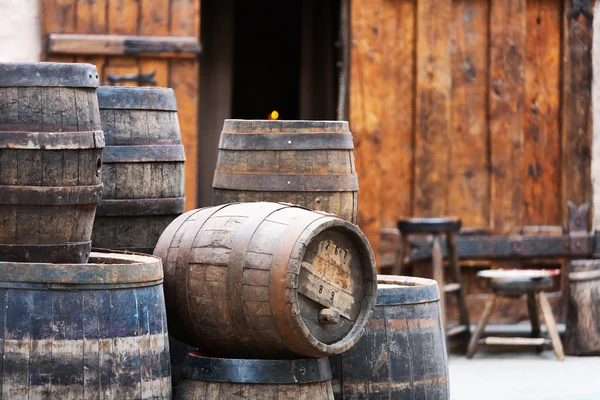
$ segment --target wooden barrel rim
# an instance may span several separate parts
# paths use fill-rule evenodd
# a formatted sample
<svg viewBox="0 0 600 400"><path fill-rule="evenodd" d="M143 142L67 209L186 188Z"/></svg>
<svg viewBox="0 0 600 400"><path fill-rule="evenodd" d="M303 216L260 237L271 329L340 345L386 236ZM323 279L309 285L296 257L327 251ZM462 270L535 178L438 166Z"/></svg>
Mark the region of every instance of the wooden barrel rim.
<svg viewBox="0 0 600 400"><path fill-rule="evenodd" d="M273 273L277 276L289 276L286 285L272 285L270 290L272 301L271 306L276 326L282 338L291 349L300 354L311 354L316 357L324 355L339 354L351 348L360 338L363 332L363 327L371 317L376 299L376 273L374 269L365 269L363 279L373 283L365 287L366 291L359 313L359 318L343 339L333 344L326 344L314 337L302 319L298 305L298 287L299 273L307 246L297 246L297 243L310 243L313 238L328 229L336 229L345 231L354 237L353 244L358 247L359 253L368 260L362 265L375 265L374 255L365 236L357 226L347 221L327 213L321 213L323 217L307 222L299 221L291 227L286 236L286 240L282 242L273 258ZM283 305L290 308L289 313L280 313L275 310ZM287 274L287 270L294 271L295 275ZM315 226L314 230L306 229L310 226ZM286 290L286 288L294 288L294 290Z"/></svg>
<svg viewBox="0 0 600 400"><path fill-rule="evenodd" d="M182 378L209 382L268 384L299 384L329 381L332 376L328 358L315 358L288 360L227 359L223 358L212 358L200 356L195 352L189 352L182 371Z"/></svg>
<svg viewBox="0 0 600 400"><path fill-rule="evenodd" d="M103 184L98 185L82 186L29 186L7 185L0 185L0 204L12 204L21 206L26 205L74 205L97 204L101 197ZM99 164L101 167L101 158Z"/></svg>
<svg viewBox="0 0 600 400"><path fill-rule="evenodd" d="M356 173L345 175L333 175L335 174L321 175L285 174L260 174L238 173L229 173L215 170L213 182L213 188L229 190L264 191L291 192L335 192L358 191L358 177Z"/></svg>
<svg viewBox="0 0 600 400"><path fill-rule="evenodd" d="M54 260L58 254L66 262L82 264L87 262L91 248L91 241L57 244L0 244L0 260L8 262L31 262L32 259L39 260Z"/></svg>
<svg viewBox="0 0 600 400"><path fill-rule="evenodd" d="M282 134L229 133L223 132L220 137L218 148L224 150L257 151L274 150L278 151L299 150L352 150L354 146L352 135L350 132L336 133L300 133Z"/></svg>
<svg viewBox="0 0 600 400"><path fill-rule="evenodd" d="M433 302L440 300L440 294L438 285L436 281L431 279L413 277L386 275L378 275L377 278L378 285L389 285L394 287L378 288L376 305L402 305L417 304Z"/></svg>
<svg viewBox="0 0 600 400"><path fill-rule="evenodd" d="M0 135L0 149L52 150L75 150L101 148L105 148L105 141L103 131L99 130L93 131L63 132L41 132L19 131L2 131Z"/></svg>
<svg viewBox="0 0 600 400"><path fill-rule="evenodd" d="M347 121L332 121L310 120L255 120L233 119L225 119L222 132L227 133L234 133L239 131L249 133L275 133L280 132L289 133L294 132L298 133L323 132L329 133L342 132L349 132L349 125Z"/></svg>
<svg viewBox="0 0 600 400"><path fill-rule="evenodd" d="M185 153L183 145L179 144L174 145L158 144L156 145L130 145L108 146L104 149L103 159L105 163L123 163L146 162L186 162Z"/></svg>
<svg viewBox="0 0 600 400"><path fill-rule="evenodd" d="M100 86L97 91L99 106L100 109L152 110L177 111L177 104L174 91L170 88L147 87L111 86Z"/></svg>
<svg viewBox="0 0 600 400"><path fill-rule="evenodd" d="M0 63L0 87L82 87L97 88L99 84L98 72L95 65L83 63L64 63L42 62L17 62L15 63Z"/></svg>
<svg viewBox="0 0 600 400"><path fill-rule="evenodd" d="M0 262L0 281L5 282L46 284L95 285L105 289L104 285L116 284L161 283L163 278L162 262L159 258L143 254L97 249L93 249L90 255L90 262L86 264L66 264L7 262Z"/></svg>
<svg viewBox="0 0 600 400"><path fill-rule="evenodd" d="M109 217L124 216L122 217L133 216L172 215L177 215L184 212L185 202L186 197L178 197L174 198L157 198L135 199L103 199L98 203L96 211L96 216Z"/></svg>

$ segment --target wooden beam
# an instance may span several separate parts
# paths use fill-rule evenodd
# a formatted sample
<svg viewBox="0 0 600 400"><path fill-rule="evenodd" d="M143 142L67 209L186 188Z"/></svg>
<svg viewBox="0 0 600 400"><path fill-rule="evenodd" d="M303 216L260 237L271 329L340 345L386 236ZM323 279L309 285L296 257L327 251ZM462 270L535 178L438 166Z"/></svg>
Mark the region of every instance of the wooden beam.
<svg viewBox="0 0 600 400"><path fill-rule="evenodd" d="M118 35L74 34L51 33L46 38L46 49L48 55L131 55L142 57L181 58L196 58L201 51L201 46L198 38L190 36L152 36Z"/></svg>

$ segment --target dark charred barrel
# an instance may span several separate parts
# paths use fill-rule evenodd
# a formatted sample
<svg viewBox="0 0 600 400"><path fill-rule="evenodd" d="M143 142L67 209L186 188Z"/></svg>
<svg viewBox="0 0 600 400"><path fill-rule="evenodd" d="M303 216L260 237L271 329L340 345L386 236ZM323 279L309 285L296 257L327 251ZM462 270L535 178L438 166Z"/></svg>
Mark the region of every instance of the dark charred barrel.
<svg viewBox="0 0 600 400"><path fill-rule="evenodd" d="M160 258L144 255L92 251L88 264L15 263L0 262L0 343L0 380L2 384L2 398L55 399L103 398L122 399L170 399L171 393L168 337L162 284L163 276Z"/></svg>
<svg viewBox="0 0 600 400"><path fill-rule="evenodd" d="M317 358L290 360L277 360L231 359L202 357L196 353L189 353L183 368L182 380L176 396L176 400L223 399L295 399L334 400L331 384L331 371L327 358Z"/></svg>
<svg viewBox="0 0 600 400"><path fill-rule="evenodd" d="M446 345L440 310L438 285L434 280L409 277L379 275L377 301L372 320L367 325L365 333L354 347L341 355L330 357L333 389L337 400L362 399L413 399L444 400L449 398L449 386Z"/></svg>
<svg viewBox="0 0 600 400"><path fill-rule="evenodd" d="M98 74L95 66L87 64L43 63L0 63L0 261L75 263L86 263L91 249L91 235L95 212L102 190L100 176L104 138L101 127L96 93Z"/></svg>
<svg viewBox="0 0 600 400"><path fill-rule="evenodd" d="M177 114L177 106L174 90L165 88L129 87L99 87L98 94L101 120L105 135L104 164L102 171L103 192L102 199L98 205L92 239L94 247L143 252L151 254L160 235L169 224L184 211L185 196L184 187L184 164L185 158Z"/></svg>
<svg viewBox="0 0 600 400"><path fill-rule="evenodd" d="M215 204L264 201L269 202L286 202L300 205L309 209L329 212L352 222L356 222L358 199L358 181L355 169L353 150L353 140L347 122L333 121L296 121L226 120L220 138L218 159L213 182Z"/></svg>
<svg viewBox="0 0 600 400"><path fill-rule="evenodd" d="M291 204L256 202L224 205L187 212L175 220L166 230L157 243L155 254L163 259L165 274L165 288L170 331L173 337L197 348L207 355L237 358L283 358L320 357L345 351L357 341L372 312L375 300L376 280L373 254L368 242L358 227L331 214L310 211Z"/></svg>
<svg viewBox="0 0 600 400"><path fill-rule="evenodd" d="M565 340L565 354L580 356L600 356L600 260L576 260L571 262L568 278L568 295Z"/></svg>

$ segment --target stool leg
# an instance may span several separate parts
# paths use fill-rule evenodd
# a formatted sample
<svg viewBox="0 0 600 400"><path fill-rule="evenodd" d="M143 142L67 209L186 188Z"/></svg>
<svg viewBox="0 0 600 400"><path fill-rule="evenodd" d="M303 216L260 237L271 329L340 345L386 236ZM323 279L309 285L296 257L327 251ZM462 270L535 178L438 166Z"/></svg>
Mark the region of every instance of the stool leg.
<svg viewBox="0 0 600 400"><path fill-rule="evenodd" d="M432 272L433 278L438 284L440 292L440 301L442 321L445 330L447 327L447 320L445 303L444 286L444 279L442 259L442 255L440 239L440 235L433 235L432 256Z"/></svg>
<svg viewBox="0 0 600 400"><path fill-rule="evenodd" d="M471 337L468 347L466 358L471 359L475 353L477 349L479 344L479 340L489 319L493 312L497 297L496 293L492 293L491 297L487 302L480 320L479 321L475 331Z"/></svg>
<svg viewBox="0 0 600 400"><path fill-rule="evenodd" d="M532 336L536 338L540 336L540 323L536 300L535 296L535 292L528 292L527 295L528 313L531 321L532 327Z"/></svg>
<svg viewBox="0 0 600 400"><path fill-rule="evenodd" d="M564 354L562 344L560 338L558 334L556 325L552 311L549 303L547 297L544 292L539 292L540 305L548 331L554 351L558 359L562 361L564 358Z"/></svg>
<svg viewBox="0 0 600 400"><path fill-rule="evenodd" d="M455 237L453 233L446 234L449 256L449 262L454 279L454 281L460 285L460 289L456 293L458 306L459 310L460 324L466 326L468 330L470 329L468 311L462 285L461 274L460 276L459 256L456 247Z"/></svg>
<svg viewBox="0 0 600 400"><path fill-rule="evenodd" d="M404 269L405 265L405 259L410 249L408 239L408 235L401 233L400 242L396 256L396 259L392 269L392 275L400 275L405 273Z"/></svg>

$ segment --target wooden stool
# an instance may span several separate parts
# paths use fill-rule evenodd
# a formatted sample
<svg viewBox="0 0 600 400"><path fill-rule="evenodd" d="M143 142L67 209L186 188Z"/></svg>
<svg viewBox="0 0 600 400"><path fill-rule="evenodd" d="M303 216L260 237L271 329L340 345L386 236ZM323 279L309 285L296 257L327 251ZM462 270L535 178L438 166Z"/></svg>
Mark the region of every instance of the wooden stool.
<svg viewBox="0 0 600 400"><path fill-rule="evenodd" d="M471 359L477 350L479 344L519 346L538 346L539 350L545 345L551 344L558 359L563 361L564 357L563 349L549 302L544 290L551 289L554 284L552 276L560 274L560 270L504 270L499 269L495 270L479 271L478 276L486 278L491 278L490 285L492 292L491 298L487 302L480 320L468 346L467 358ZM481 339L483 331L493 311L498 296L511 297L521 297L523 293L527 295L528 310L532 328L532 337L488 337ZM538 297L540 306L547 328L550 339L541 337L540 322L537 305Z"/></svg>
<svg viewBox="0 0 600 400"><path fill-rule="evenodd" d="M470 333L468 312L461 284L460 270L458 261L459 257L456 247L454 235L459 232L461 225L461 220L457 218L412 218L400 220L397 225L401 235L401 241L392 274L399 275L403 274L406 263L405 259L410 249L409 235L418 234L428 234L434 236L431 245L433 279L437 281L441 293L440 300L441 313L447 337L464 334L467 341ZM447 328L447 318L445 310L445 293L452 293L456 295L459 312L459 325L451 328ZM452 283L444 284L443 255L441 244L441 235L446 235L446 242L452 279Z"/></svg>

